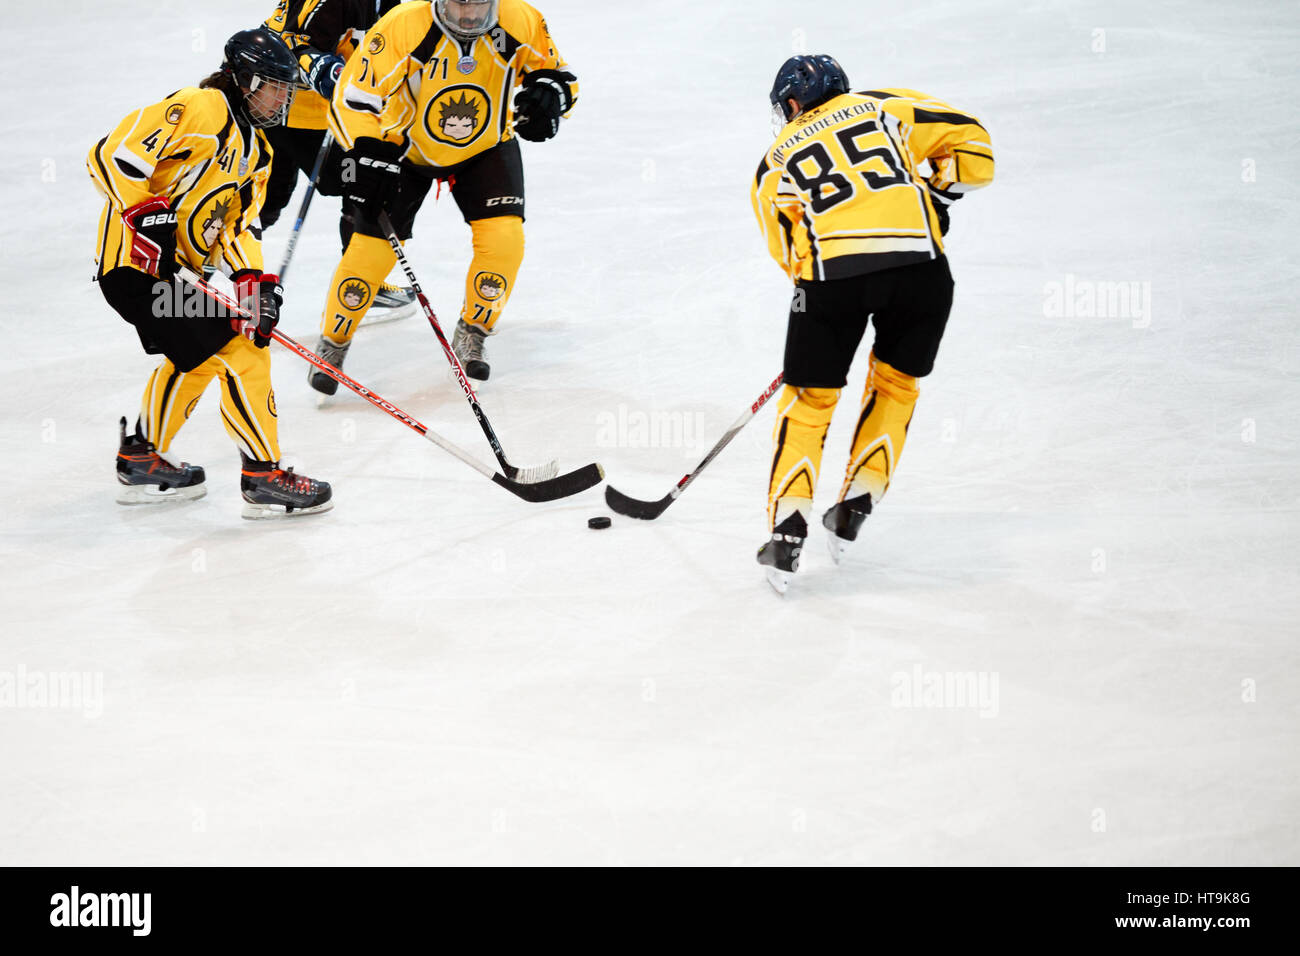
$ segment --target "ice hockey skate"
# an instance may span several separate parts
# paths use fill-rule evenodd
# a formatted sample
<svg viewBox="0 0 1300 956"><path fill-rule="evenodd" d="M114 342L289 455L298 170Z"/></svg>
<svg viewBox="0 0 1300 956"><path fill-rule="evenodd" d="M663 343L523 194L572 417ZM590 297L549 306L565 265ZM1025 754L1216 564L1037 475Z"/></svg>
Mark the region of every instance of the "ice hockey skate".
<svg viewBox="0 0 1300 956"><path fill-rule="evenodd" d="M838 565L849 545L855 541L867 515L871 513L872 501L869 493L858 497L840 502L828 509L823 516L823 526L832 533L827 540L828 549L834 562Z"/></svg>
<svg viewBox="0 0 1300 956"><path fill-rule="evenodd" d="M463 366L468 377L480 381L485 381L489 378L490 368L485 356L484 341L487 335L486 331L476 326L471 326L460 318L455 329L452 342L452 348L456 356Z"/></svg>
<svg viewBox="0 0 1300 956"><path fill-rule="evenodd" d="M759 548L757 555L757 563L764 566L768 582L777 593L784 595L788 588L792 575L797 571L803 546L808 531L806 521L799 512L794 512L773 530L771 539Z"/></svg>
<svg viewBox="0 0 1300 956"><path fill-rule="evenodd" d="M179 465L174 465L157 453L153 445L136 434L127 435L125 416L120 421L120 443L116 461L117 480L122 486L116 498L118 503L128 505L157 503L198 499L206 494L204 468L183 462Z"/></svg>
<svg viewBox="0 0 1300 956"><path fill-rule="evenodd" d="M269 519L325 512L333 508L331 486L326 482L296 474L292 468L282 470L276 463L254 462L243 456L243 466L241 474L241 491L244 502L242 516L248 519Z"/></svg>
<svg viewBox="0 0 1300 956"><path fill-rule="evenodd" d="M414 289L409 286L401 286L383 282L380 286L361 324L363 326L375 325L407 317L415 312L417 307L417 299Z"/></svg>
<svg viewBox="0 0 1300 956"><path fill-rule="evenodd" d="M316 352L326 362L341 370L349 347L351 342L336 344L322 335L318 340ZM313 366L309 368L308 379L309 385L315 390L326 396L335 394L338 387L338 381Z"/></svg>

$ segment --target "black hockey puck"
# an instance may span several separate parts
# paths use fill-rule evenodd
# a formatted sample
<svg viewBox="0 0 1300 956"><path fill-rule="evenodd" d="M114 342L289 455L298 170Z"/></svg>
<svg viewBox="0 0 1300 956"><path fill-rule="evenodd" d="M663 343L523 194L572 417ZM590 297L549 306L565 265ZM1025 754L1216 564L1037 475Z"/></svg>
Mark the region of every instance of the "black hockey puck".
<svg viewBox="0 0 1300 956"><path fill-rule="evenodd" d="M589 518L587 524L589 528L598 530L610 528L613 521L607 516L597 516Z"/></svg>

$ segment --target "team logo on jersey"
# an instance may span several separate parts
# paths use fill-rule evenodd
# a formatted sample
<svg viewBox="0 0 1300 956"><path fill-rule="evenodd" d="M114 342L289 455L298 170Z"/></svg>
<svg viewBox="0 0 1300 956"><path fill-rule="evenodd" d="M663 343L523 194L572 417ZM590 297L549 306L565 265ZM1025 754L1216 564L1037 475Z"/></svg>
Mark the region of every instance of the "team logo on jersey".
<svg viewBox="0 0 1300 956"><path fill-rule="evenodd" d="M169 108L165 115L166 122L172 125L178 124L184 112L184 104L175 104Z"/></svg>
<svg viewBox="0 0 1300 956"><path fill-rule="evenodd" d="M502 275L492 272L480 272L475 276L474 285L479 295L485 300L494 301L501 297L505 292L508 284L506 279Z"/></svg>
<svg viewBox="0 0 1300 956"><path fill-rule="evenodd" d="M354 276L343 279L338 288L337 297L344 307L351 311L358 311L367 305L371 298L371 292L369 284L363 279Z"/></svg>
<svg viewBox="0 0 1300 956"><path fill-rule="evenodd" d="M187 235L193 248L205 256L219 238L226 225L226 217L234 206L236 198L234 184L228 183L216 188L196 204L186 222Z"/></svg>
<svg viewBox="0 0 1300 956"><path fill-rule="evenodd" d="M382 34L375 34L372 38L367 48L369 53L373 55L377 54L383 50L386 44L385 39Z"/></svg>
<svg viewBox="0 0 1300 956"><path fill-rule="evenodd" d="M267 404L268 411L272 417L278 418L277 406L275 400L274 391L270 390L268 393Z"/></svg>
<svg viewBox="0 0 1300 956"><path fill-rule="evenodd" d="M472 144L491 123L491 99L483 89L474 85L456 85L441 91L429 101L424 113L423 122L425 131L432 139L444 144L463 147Z"/></svg>
<svg viewBox="0 0 1300 956"><path fill-rule="evenodd" d="M463 74L469 74L473 72L477 65L477 60L472 56L467 55L460 58L457 64L457 69Z"/></svg>

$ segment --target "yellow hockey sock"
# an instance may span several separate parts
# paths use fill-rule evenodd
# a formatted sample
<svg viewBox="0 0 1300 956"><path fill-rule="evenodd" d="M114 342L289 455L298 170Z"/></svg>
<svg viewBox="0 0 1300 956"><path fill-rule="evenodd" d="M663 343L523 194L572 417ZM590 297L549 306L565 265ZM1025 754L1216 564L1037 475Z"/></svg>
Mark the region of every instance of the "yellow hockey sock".
<svg viewBox="0 0 1300 956"><path fill-rule="evenodd" d="M503 216L473 221L471 225L473 236L473 258L467 274L464 305L461 317L465 322L491 332L513 291L516 277L524 255L524 238L523 221L517 216Z"/></svg>
<svg viewBox="0 0 1300 956"><path fill-rule="evenodd" d="M855 427L845 479L839 497L841 501L871 493L872 501L878 501L886 492L904 445L919 393L916 377L904 374L881 360L872 353L859 417Z"/></svg>
<svg viewBox="0 0 1300 956"><path fill-rule="evenodd" d="M774 528L796 510L808 521L826 435L840 393L839 389L803 388L786 385L779 399L773 434L774 449L768 500L769 529Z"/></svg>
<svg viewBox="0 0 1300 956"><path fill-rule="evenodd" d="M352 236L331 281L322 317L321 333L336 344L344 344L350 341L368 310L379 287L396 262L396 256L388 240L357 234Z"/></svg>
<svg viewBox="0 0 1300 956"><path fill-rule="evenodd" d="M144 438L153 444L160 454L168 451L175 436L193 411L200 397L212 379L213 373L205 363L188 372L180 372L169 359L164 359L152 373L143 395L140 414L140 425Z"/></svg>

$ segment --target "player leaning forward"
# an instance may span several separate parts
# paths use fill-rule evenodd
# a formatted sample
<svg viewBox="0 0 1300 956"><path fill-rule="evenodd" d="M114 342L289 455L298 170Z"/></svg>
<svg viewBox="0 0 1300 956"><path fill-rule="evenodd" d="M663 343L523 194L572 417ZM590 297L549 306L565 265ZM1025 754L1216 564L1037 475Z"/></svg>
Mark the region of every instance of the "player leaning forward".
<svg viewBox="0 0 1300 956"><path fill-rule="evenodd" d="M354 187L346 192L355 204L355 231L332 279L322 316L320 351L326 359L340 366L376 289L395 262L395 254L378 223L379 212L386 210L400 239L409 239L415 216L435 180L445 182L472 232L473 256L466 279L464 305L452 343L469 376L482 380L490 374L482 340L493 332L511 294L524 253L524 181L518 136L535 142L552 138L577 98L577 82L554 47L540 12L521 0L438 0L402 3L368 31L361 50L349 60L337 84L329 113L330 130L348 151L344 162L356 171ZM332 395L338 385L321 373L308 378L316 390Z"/></svg>
<svg viewBox="0 0 1300 956"><path fill-rule="evenodd" d="M993 180L994 163L988 134L977 119L914 90L893 89L851 92L846 75L833 57L793 56L780 68L770 96L780 133L760 164L751 193L771 254L796 283L784 351L785 388L778 402L768 500L770 539L757 554L774 587L783 591L796 568L808 526L825 437L850 365L870 320L877 329L839 501L822 517L836 561L889 486L919 394L917 379L931 373L952 302L953 282L943 247L951 202Z"/></svg>
<svg viewBox="0 0 1300 956"><path fill-rule="evenodd" d="M206 492L204 469L162 457L212 379L220 380L222 421L241 452L244 517L256 518L324 511L332 507L330 485L280 468L276 410L267 349L282 297L277 277L261 273L262 249L256 234L259 210L265 193L271 152L262 129L285 121L298 73L296 62L276 36L264 28L236 33L226 44L223 66L196 87L182 88L162 101L134 111L89 151L89 174L107 201L99 224L97 283L106 300L136 331L146 352L165 356L148 379L134 433L128 436L124 417L116 468L121 490L118 500L126 504L199 498ZM256 312L256 323L229 315L176 276L179 265L201 273L206 264L228 273L244 305Z"/></svg>

